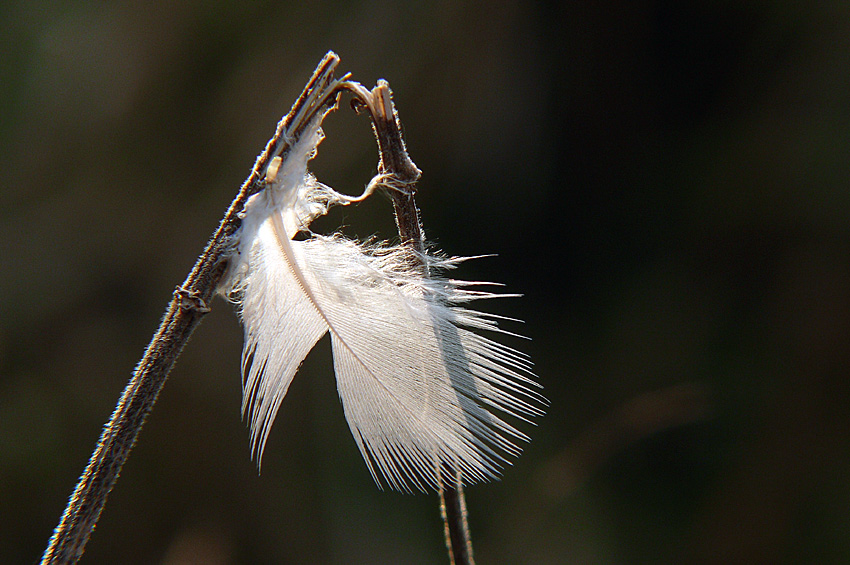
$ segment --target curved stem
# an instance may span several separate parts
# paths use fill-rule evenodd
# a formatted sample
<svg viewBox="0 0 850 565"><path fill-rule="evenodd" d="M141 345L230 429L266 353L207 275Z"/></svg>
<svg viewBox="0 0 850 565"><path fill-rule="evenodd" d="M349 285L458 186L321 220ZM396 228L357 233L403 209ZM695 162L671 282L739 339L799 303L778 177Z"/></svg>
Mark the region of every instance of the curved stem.
<svg viewBox="0 0 850 565"><path fill-rule="evenodd" d="M105 425L96 448L74 491L42 557L41 565L76 563L81 556L109 495L147 417L153 407L170 371L192 333L209 309L208 305L227 268L226 257L232 244L232 236L241 224L239 215L249 197L263 188L266 170L275 156L287 153L312 118L335 107L342 80L333 80L333 72L340 59L330 51L321 62L290 111L279 123L275 133L257 159L250 175L231 204L220 224L183 284L177 288L160 325L126 387L110 419Z"/></svg>

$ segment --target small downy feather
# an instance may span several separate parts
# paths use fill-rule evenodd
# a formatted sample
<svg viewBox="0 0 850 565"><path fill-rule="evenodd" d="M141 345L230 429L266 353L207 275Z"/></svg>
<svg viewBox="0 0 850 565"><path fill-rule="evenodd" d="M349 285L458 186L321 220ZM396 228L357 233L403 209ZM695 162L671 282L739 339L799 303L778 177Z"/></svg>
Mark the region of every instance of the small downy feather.
<svg viewBox="0 0 850 565"><path fill-rule="evenodd" d="M237 245L223 292L237 303L246 336L242 359L243 413L250 417L252 453L260 462L273 420L301 363L320 338L330 331L338 390L352 434L375 481L398 490L437 488L446 469L460 471L465 484L496 478L506 462L520 452L517 442L529 439L502 418L505 414L523 421L542 414L546 403L532 374L530 361L524 354L480 335L477 331L504 332L497 327L498 317L462 307L473 300L507 296L477 290L481 284L456 281L442 275L466 259L416 256L408 248L361 244L338 236L311 235L307 240L292 240L330 207L350 200L316 181L306 168L323 136L317 118L269 178L273 182L246 203Z"/></svg>

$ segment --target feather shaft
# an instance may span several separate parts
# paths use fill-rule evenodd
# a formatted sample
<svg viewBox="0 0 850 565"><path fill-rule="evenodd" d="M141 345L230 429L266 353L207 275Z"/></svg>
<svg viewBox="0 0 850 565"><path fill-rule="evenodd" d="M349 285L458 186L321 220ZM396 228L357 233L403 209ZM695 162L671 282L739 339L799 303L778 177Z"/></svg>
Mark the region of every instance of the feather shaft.
<svg viewBox="0 0 850 565"><path fill-rule="evenodd" d="M454 268L467 259L422 256L427 270L411 266L409 249L362 244L337 236L312 235L302 242L291 239L334 204L344 204L364 198L348 198L317 182L306 170L322 136L317 119L282 161L274 163L267 176L268 187L247 202L238 247L226 288L238 304L245 331L243 358L243 412L250 416L252 455L261 460L274 418L300 364L321 337L330 331L338 390L351 432L373 479L399 490L439 488L441 468L460 472L466 484L494 478L528 437L498 414L526 422L543 413L544 404L527 355L478 334L479 330L514 336L497 325L504 318L464 308L470 301L507 296L472 288L487 284L442 278L441 273Z"/></svg>

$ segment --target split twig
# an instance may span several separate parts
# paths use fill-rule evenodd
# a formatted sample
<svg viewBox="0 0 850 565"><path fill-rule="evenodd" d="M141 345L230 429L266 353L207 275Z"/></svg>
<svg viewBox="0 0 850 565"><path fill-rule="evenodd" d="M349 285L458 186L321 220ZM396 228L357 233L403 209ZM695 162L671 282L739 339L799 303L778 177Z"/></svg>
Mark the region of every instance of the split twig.
<svg viewBox="0 0 850 565"><path fill-rule="evenodd" d="M367 193L384 186L392 198L401 241L422 258L424 251L424 235L414 199L416 184L421 173L407 154L388 84L383 80L371 91L343 77L335 80L333 73L340 59L330 51L320 63L290 111L279 123L274 135L267 144L184 283L176 288L161 323L123 392L75 489L42 557L41 565L63 565L79 561L108 497L148 415L153 407L170 371L195 328L210 310L210 302L227 268L227 255L232 250L233 236L241 225L240 213L249 197L263 189L269 167L292 148L315 116L323 116L336 107L339 92L343 90L352 92L357 102L369 109L380 153L378 174L368 188ZM446 542L451 562L458 565L473 565L471 540L466 515L466 507L460 472L439 469L451 478L452 486L440 489L441 512L446 530Z"/></svg>

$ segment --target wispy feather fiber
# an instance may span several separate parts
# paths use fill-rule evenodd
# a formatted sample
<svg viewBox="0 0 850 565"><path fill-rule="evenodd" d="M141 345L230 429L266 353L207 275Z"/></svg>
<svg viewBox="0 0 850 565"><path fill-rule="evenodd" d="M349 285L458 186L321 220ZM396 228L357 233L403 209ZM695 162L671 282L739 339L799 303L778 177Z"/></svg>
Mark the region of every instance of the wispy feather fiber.
<svg viewBox="0 0 850 565"><path fill-rule="evenodd" d="M362 244L337 236L310 235L307 240L292 240L296 233L306 231L311 221L345 198L315 180L306 169L322 136L317 119L281 164L271 184L248 201L224 292L237 302L246 335L242 357L243 411L250 419L253 454L260 461L274 417L301 363L320 338L330 331L339 393L352 434L375 480L399 490L437 488L441 469L461 470L465 484L493 478L510 457L518 455L517 442L528 438L502 418L506 415L523 420L541 414L544 403L526 355L476 333L480 331L498 332L497 317L463 308L471 300L504 296L476 290L481 284L446 279L443 274L464 260L415 255L407 248Z"/></svg>

